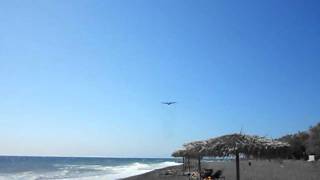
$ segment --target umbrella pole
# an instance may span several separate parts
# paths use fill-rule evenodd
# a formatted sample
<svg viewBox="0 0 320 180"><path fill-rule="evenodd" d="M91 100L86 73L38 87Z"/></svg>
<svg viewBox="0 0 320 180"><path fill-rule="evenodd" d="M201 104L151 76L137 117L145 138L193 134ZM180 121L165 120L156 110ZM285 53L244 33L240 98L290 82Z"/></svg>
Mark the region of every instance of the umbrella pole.
<svg viewBox="0 0 320 180"><path fill-rule="evenodd" d="M199 155L198 160L198 167L199 179L201 179L201 158Z"/></svg>
<svg viewBox="0 0 320 180"><path fill-rule="evenodd" d="M198 161L198 165L199 173L201 172L201 157L199 157Z"/></svg>
<svg viewBox="0 0 320 180"><path fill-rule="evenodd" d="M239 157L239 153L237 150L236 155L236 172L237 180L240 180L240 172Z"/></svg>
<svg viewBox="0 0 320 180"><path fill-rule="evenodd" d="M190 157L188 157L188 170L190 174Z"/></svg>
<svg viewBox="0 0 320 180"><path fill-rule="evenodd" d="M183 164L182 169L183 167L183 173L185 169L185 157L183 157Z"/></svg>

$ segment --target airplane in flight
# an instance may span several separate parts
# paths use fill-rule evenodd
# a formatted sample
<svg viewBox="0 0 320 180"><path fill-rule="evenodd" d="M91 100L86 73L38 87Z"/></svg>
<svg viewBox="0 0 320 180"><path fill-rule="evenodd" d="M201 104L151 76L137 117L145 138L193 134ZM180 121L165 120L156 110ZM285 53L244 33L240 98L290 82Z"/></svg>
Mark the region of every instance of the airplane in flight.
<svg viewBox="0 0 320 180"><path fill-rule="evenodd" d="M162 102L162 104L169 105L167 106L174 104L178 102Z"/></svg>

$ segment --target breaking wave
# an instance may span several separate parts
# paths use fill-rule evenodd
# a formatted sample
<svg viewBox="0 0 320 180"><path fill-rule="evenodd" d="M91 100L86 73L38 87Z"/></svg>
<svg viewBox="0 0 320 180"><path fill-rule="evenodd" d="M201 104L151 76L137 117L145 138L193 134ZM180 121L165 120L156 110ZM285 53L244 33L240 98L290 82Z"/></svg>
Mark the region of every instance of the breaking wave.
<svg viewBox="0 0 320 180"><path fill-rule="evenodd" d="M179 163L167 161L166 162L154 163L144 163L138 162L132 163L125 165L112 166L96 165L75 165L55 164L54 170L50 171L31 171L12 173L0 173L0 180L23 180L27 179L34 180L42 180L63 179L67 180L68 179L75 180L73 179L88 180L93 180L97 179L104 180L108 180L119 179L127 177L145 173L156 169L160 169L165 167L179 165Z"/></svg>

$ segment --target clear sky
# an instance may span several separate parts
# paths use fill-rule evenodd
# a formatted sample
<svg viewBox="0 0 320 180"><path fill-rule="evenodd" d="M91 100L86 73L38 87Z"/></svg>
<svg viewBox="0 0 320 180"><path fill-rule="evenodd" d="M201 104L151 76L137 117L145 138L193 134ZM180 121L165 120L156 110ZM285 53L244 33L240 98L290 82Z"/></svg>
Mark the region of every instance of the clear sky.
<svg viewBox="0 0 320 180"><path fill-rule="evenodd" d="M260 1L166 0L152 1L148 0L80 1L63 0L49 1L8 1L0 1L0 154L15 155L101 156L134 157L169 157L171 152L186 142L240 131L274 138L286 134L306 129L320 120L320 2L316 0L270 0ZM168 100L179 101L176 105L167 107L159 102Z"/></svg>

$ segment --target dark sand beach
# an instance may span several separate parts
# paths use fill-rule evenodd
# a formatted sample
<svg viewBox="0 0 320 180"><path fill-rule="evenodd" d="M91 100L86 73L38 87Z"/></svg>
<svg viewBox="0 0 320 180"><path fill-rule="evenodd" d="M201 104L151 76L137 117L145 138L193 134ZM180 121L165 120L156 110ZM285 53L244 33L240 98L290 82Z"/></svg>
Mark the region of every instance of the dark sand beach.
<svg viewBox="0 0 320 180"><path fill-rule="evenodd" d="M248 161L240 161L241 179L244 180L320 180L320 162L314 162L287 160L283 161L271 160L273 161L261 160L251 160L252 165L250 166L248 165ZM162 169L156 170L140 175L132 177L127 178L124 180L155 180L159 179L174 180L185 180L189 178L182 175L181 166L174 166ZM229 161L227 162L210 162L202 163L203 168L211 168L215 170L222 170L226 180L236 180L235 167L235 161ZM168 172L173 172L170 176Z"/></svg>

